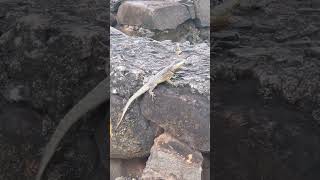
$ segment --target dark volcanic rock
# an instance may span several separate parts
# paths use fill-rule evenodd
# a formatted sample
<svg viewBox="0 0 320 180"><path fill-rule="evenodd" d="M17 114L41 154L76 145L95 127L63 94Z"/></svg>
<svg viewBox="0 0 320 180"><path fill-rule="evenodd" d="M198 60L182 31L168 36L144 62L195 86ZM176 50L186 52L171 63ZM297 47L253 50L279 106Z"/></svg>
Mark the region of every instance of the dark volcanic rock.
<svg viewBox="0 0 320 180"><path fill-rule="evenodd" d="M6 137L6 139L10 140L10 143L22 145L21 144L25 143L33 143L38 146L40 142L39 137L41 134L42 129L42 125L41 116L29 107L21 105L16 104L12 104L5 107L1 107L0 118L0 133Z"/></svg>
<svg viewBox="0 0 320 180"><path fill-rule="evenodd" d="M111 27L111 100L110 105L111 119L113 127L117 123L122 112L122 109L130 96L136 92L149 77L178 58L175 53L176 46L170 41L164 41L160 42L144 38L129 37ZM182 101L176 98L177 103L188 103L196 101L200 101L201 107L209 107L209 75L209 47L205 44L191 45L187 43L180 44L183 53L183 57L187 57L187 64L171 79L176 83L177 87L169 86L162 84L157 87L154 91L159 95L159 98L164 97L166 92L159 89L162 86L170 87L171 91L176 96L190 98L190 101ZM111 157L125 158L142 156L148 154L159 125L163 119L147 121L140 109L140 98L137 98L129 108L124 118L122 123L117 130L112 131L113 135L111 139ZM198 125L194 121L189 124L177 126L175 130L182 132L174 135L180 135L184 134L183 138L192 141L192 138L201 137L202 148L208 150L209 138L208 132L209 117L207 113L200 117L195 112L194 116L202 122ZM203 127L203 123L207 123L207 128L202 131L189 131L194 126L196 128ZM195 110L198 104L194 103L186 107ZM168 114L171 109L163 109L158 113ZM188 123L183 120L178 120L171 123ZM163 125L169 125L164 120ZM188 128L183 131L182 128ZM208 113L205 109L203 112Z"/></svg>
<svg viewBox="0 0 320 180"><path fill-rule="evenodd" d="M206 97L192 93L188 87L183 88L179 88L179 90L174 90L169 86L160 86L155 92L156 96L153 102L150 96L146 95L141 102L141 110L145 118L154 122L164 129L164 130L183 142L185 142L192 147L200 151L210 152L210 110L209 101Z"/></svg>
<svg viewBox="0 0 320 180"><path fill-rule="evenodd" d="M3 121L3 127L7 127L4 131L9 134L18 134L31 141L36 141L36 138L27 138L33 134L39 139L41 134L49 135L54 130L55 124L61 117L91 89L106 76L105 69L106 60L109 54L108 41L108 31L105 27L109 18L107 2L99 0L98 1L86 0L77 1L71 0L56 2L52 1L34 0L28 1L22 0L14 1L0 1L0 91L8 101L24 101L43 115L42 125L40 119L35 122L30 120L31 124L19 121L33 119L28 110L16 110L3 116L8 119L13 118L11 122ZM23 169L20 173L14 170L24 168L23 160L27 157L35 160L44 144L36 145L37 151L26 155L17 149L10 149L6 144L2 144L1 157L10 157L12 160L1 159L1 168L0 179L27 179L23 174ZM69 174L65 171L72 171L68 164L63 162L60 171L49 175L49 179L53 177L57 178L62 177L69 179L79 176L79 171L76 170ZM0 105L7 105L5 99L0 99ZM76 167L85 167L83 163ZM16 153L22 156L12 156ZM1 136L0 141L4 141ZM18 123L18 126L13 125Z"/></svg>

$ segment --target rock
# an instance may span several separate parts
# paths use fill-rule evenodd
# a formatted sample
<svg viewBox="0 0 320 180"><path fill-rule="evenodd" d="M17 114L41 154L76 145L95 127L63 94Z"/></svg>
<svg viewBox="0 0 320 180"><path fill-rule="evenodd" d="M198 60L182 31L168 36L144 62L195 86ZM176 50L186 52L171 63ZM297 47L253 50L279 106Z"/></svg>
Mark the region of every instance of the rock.
<svg viewBox="0 0 320 180"><path fill-rule="evenodd" d="M303 27L303 29L299 29L295 31L291 31L289 32L286 30L280 31L276 33L275 33L274 37L277 42L282 42L286 41L290 39L303 37L314 34L318 32L319 32L320 28L316 27L316 26L311 24L306 27Z"/></svg>
<svg viewBox="0 0 320 180"><path fill-rule="evenodd" d="M252 27L253 23L251 21L244 18L240 16L231 16L230 21L231 28L232 26L235 29L239 29L241 28L246 29L250 29Z"/></svg>
<svg viewBox="0 0 320 180"><path fill-rule="evenodd" d="M30 90L28 86L29 85L25 85L22 83L9 83L6 88L3 92L2 94L6 99L7 101L12 102L21 102L30 100L31 94Z"/></svg>
<svg viewBox="0 0 320 180"><path fill-rule="evenodd" d="M113 28L114 27L117 25L117 21L116 16L112 13L110 13L110 24Z"/></svg>
<svg viewBox="0 0 320 180"><path fill-rule="evenodd" d="M125 126L119 127L116 133L112 132L113 136L110 137L111 142L110 143L110 157L113 158L129 159L138 157L142 157L147 156L152 145L152 142L157 133L158 129L154 124L148 124L144 118L138 110L139 108L137 104L133 104L131 107L135 113L131 117L128 110L127 117L130 116L130 122L125 120L129 118L124 118L123 123ZM111 96L110 100L111 104L110 109L112 123L118 121L119 115L125 102L117 96ZM111 83L111 87L113 86Z"/></svg>
<svg viewBox="0 0 320 180"><path fill-rule="evenodd" d="M130 176L131 178L137 178L142 176L143 169L145 168L145 158L141 159L130 159L126 160L122 159L110 159L110 179L116 179L116 177L126 177Z"/></svg>
<svg viewBox="0 0 320 180"><path fill-rule="evenodd" d="M155 91L156 97L155 102L152 101L150 96L144 96L141 102L141 110L144 117L149 120L157 124L162 127L165 131L169 133L176 138L192 147L197 150L206 152L210 152L210 111L209 100L204 96L191 93L189 88L179 88L179 90L175 90L170 87L162 87L157 87L157 91Z"/></svg>
<svg viewBox="0 0 320 180"><path fill-rule="evenodd" d="M256 9L260 9L266 6L274 1L275 0L242 0L240 3L240 8L244 10Z"/></svg>
<svg viewBox="0 0 320 180"><path fill-rule="evenodd" d="M38 145L42 141L39 141L39 137L41 134L42 127L41 126L41 116L29 107L25 105L21 104L11 104L1 108L0 117L0 133L10 140L11 142L15 144L28 143Z"/></svg>
<svg viewBox="0 0 320 180"><path fill-rule="evenodd" d="M110 159L110 179L116 179L114 178L122 176L123 172L122 164L122 160L120 159Z"/></svg>
<svg viewBox="0 0 320 180"><path fill-rule="evenodd" d="M303 13L316 13L314 14L319 13L320 13L320 8L300 8L296 10L298 11L296 12Z"/></svg>
<svg viewBox="0 0 320 180"><path fill-rule="evenodd" d="M110 12L112 13L116 13L117 12L119 7L124 0L110 0Z"/></svg>
<svg viewBox="0 0 320 180"><path fill-rule="evenodd" d="M219 16L223 16L227 15L231 13L232 9L238 5L239 5L240 1L238 0L225 0L225 1L218 5L214 7L211 11L212 11L211 16L217 17Z"/></svg>
<svg viewBox="0 0 320 180"><path fill-rule="evenodd" d="M320 47L313 47L309 48L307 51L306 49L306 54L312 57L314 57L320 59Z"/></svg>
<svg viewBox="0 0 320 180"><path fill-rule="evenodd" d="M194 4L195 8L196 19L199 20L199 25L203 27L209 27L210 25L210 1L208 0L194 0Z"/></svg>
<svg viewBox="0 0 320 180"><path fill-rule="evenodd" d="M51 15L31 14L18 19L17 21L8 32L11 36L3 39L3 44L0 48L4 52L13 52L11 53L6 53L2 57L0 64L0 69L4 69L3 73L11 77L9 82L5 79L0 79L4 83L4 87L8 87L9 83L16 83L23 81L25 88L30 90L31 94L29 98L33 107L41 109L49 113L49 117L60 118L62 113L81 98L100 81L104 78L105 74L104 69L105 64L104 59L108 53L105 46L103 44L107 42L106 32L103 27L95 24L88 24L77 22L78 19L72 19L67 21L55 17L54 23ZM88 80L83 80L90 75L95 78Z"/></svg>
<svg viewBox="0 0 320 180"><path fill-rule="evenodd" d="M36 161L32 166L36 166L42 149L56 126L57 121L92 88L106 76L105 70L106 58L109 54L108 41L109 36L105 26L109 20L107 2L102 0L61 1L57 2L42 0L32 0L28 1L22 0L15 1L0 1L0 73L1 92L5 92L5 98L10 101L24 102L22 107L1 107L2 114L0 129L5 128L0 134L1 154L0 179L10 179L14 180L31 178L24 175L24 168L28 168L28 163L23 163L26 158L30 162ZM48 179L77 179L81 178L88 179L84 176L89 168L84 164L88 163L92 165L92 161L84 162L77 166L72 163L64 161L59 164L60 152L51 161L54 168L48 170ZM7 142L18 143L19 148L10 149ZM1 105L8 103L5 99L0 97ZM68 140L73 133L69 133L63 140ZM36 117L37 112L41 112L41 118ZM79 161L84 156L74 157ZM44 126L51 124L49 129ZM92 117L91 114L83 118ZM3 141L8 136L9 140ZM78 146L72 146L75 150Z"/></svg>
<svg viewBox="0 0 320 180"><path fill-rule="evenodd" d="M155 139L154 144L151 149L150 155L146 164L142 177L143 180L156 179L173 179L196 180L201 180L202 164L203 158L200 152L192 150L190 147L166 133L161 135Z"/></svg>
<svg viewBox="0 0 320 180"><path fill-rule="evenodd" d="M136 37L130 37L111 27L111 45L110 50L111 54L110 69L111 80L110 85L111 91L110 108L112 127L117 123L120 115L125 104L132 94L134 94L142 85L144 80L164 67L177 58L175 51L176 45L170 41L164 41L160 42L149 39ZM178 92L181 97L193 97L190 102L199 101L208 103L204 106L209 107L210 88L209 57L210 50L208 45L204 43L191 46L188 42L180 44L184 57L189 55L188 62L182 70L176 73L173 79L178 87L173 87L164 83L155 88L154 92L160 96L165 96L165 91L160 91L161 86L171 88L173 94ZM112 130L111 145L111 157L125 158L146 156L148 154L158 130L158 125L154 123L155 121L147 121L140 109L141 102L141 98L137 98L129 108L121 124L117 130ZM205 116L201 121L209 123L209 119ZM166 109L163 114L168 113L169 109ZM151 101L149 98L142 101ZM204 135L207 132L205 128ZM194 132L200 133L198 130ZM175 99L179 102L181 100ZM181 128L185 128L183 125ZM189 107L192 108L191 104Z"/></svg>
<svg viewBox="0 0 320 180"><path fill-rule="evenodd" d="M222 31L218 32L213 33L213 35L211 35L211 38L214 38L216 40L233 41L239 40L239 34L238 32L230 31Z"/></svg>
<svg viewBox="0 0 320 180"><path fill-rule="evenodd" d="M203 153L203 161L202 166L203 170L201 176L201 180L210 180L210 170L214 168L210 168L210 155L204 155Z"/></svg>
<svg viewBox="0 0 320 180"><path fill-rule="evenodd" d="M141 26L145 28L152 29L162 30L171 29L175 29L179 25L191 18L190 14L186 6L176 2L160 1L126 1L120 5L117 15L119 24L132 25Z"/></svg>

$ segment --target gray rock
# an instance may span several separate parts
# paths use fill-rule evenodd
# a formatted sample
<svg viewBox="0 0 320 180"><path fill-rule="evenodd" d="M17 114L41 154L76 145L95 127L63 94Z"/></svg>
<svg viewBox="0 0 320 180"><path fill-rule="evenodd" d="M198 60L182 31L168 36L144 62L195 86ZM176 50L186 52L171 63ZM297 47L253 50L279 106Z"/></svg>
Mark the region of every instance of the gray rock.
<svg viewBox="0 0 320 180"><path fill-rule="evenodd" d="M22 145L20 144L26 143L39 145L39 136L41 133L41 116L30 108L30 107L17 104L12 104L10 105L6 105L5 107L1 107L0 118L0 133L10 140L10 143L17 144Z"/></svg>
<svg viewBox="0 0 320 180"><path fill-rule="evenodd" d="M118 9L122 2L124 2L124 0L110 0L110 12L115 13L119 10Z"/></svg>
<svg viewBox="0 0 320 180"><path fill-rule="evenodd" d="M33 0L27 1L23 0L11 1L0 1L0 83L0 91L4 92L6 100L21 101L29 106L28 108L22 107L11 110L1 107L6 113L1 114L1 129L5 128L0 136L1 152L1 162L0 179L10 179L15 180L32 178L25 176L24 169L29 168L33 169L37 164L41 150L45 145L60 118L91 89L106 76L105 71L105 60L109 53L107 46L108 36L105 26L108 19L106 13L108 11L107 2L102 0L59 1ZM79 156L73 156L72 162L68 161L60 161L54 158L52 164L54 168L48 170L48 179L63 179L84 178L91 168L85 165L96 164L86 159L81 159L83 154L78 153ZM11 149L7 146L7 142L20 142L23 148ZM77 129L76 125L63 140L68 141ZM36 118L33 114L35 110L41 113L41 118ZM6 104L5 98L0 97L0 105ZM95 144L82 144L86 147L95 147ZM4 142L4 136L10 137L9 141ZM92 149L88 155L98 153ZM91 118L93 113L83 118ZM62 158L60 151L57 157ZM71 149L79 149L76 145ZM35 164L29 164L35 159ZM85 125L83 129L89 131ZM19 156L12 156L13 152ZM76 163L75 159L82 163ZM64 146L62 151L66 150ZM94 161L98 159L93 157ZM29 160L28 164L25 160Z"/></svg>
<svg viewBox="0 0 320 180"><path fill-rule="evenodd" d="M232 31L219 31L221 32L216 32L211 35L211 37L215 39L216 40L232 41L234 41L239 40L239 36L240 36L238 32Z"/></svg>
<svg viewBox="0 0 320 180"><path fill-rule="evenodd" d="M54 118L61 117L61 112L65 112L67 108L82 97L105 76L104 69L104 57L106 57L108 52L103 44L107 41L106 36L106 32L103 27L93 24L77 23L77 19L67 21L62 19L57 18L53 20L51 15L30 14L17 20L17 22L8 33L13 35L6 38L0 38L3 42L0 48L4 52L11 51L15 53L7 53L2 58L0 65L1 69L5 69L2 73L10 75L10 83L15 83L23 80L25 88L32 92L30 99L33 107L38 108L47 108L44 111L48 112L50 117ZM9 83L7 79L0 79L4 87L8 87ZM88 76L92 76L94 78L86 82L83 79ZM42 56L33 56L34 52ZM23 40L16 39L23 36ZM90 63L86 62L90 59Z"/></svg>
<svg viewBox="0 0 320 180"><path fill-rule="evenodd" d="M181 4L176 2L158 1L126 1L120 5L119 9L117 13L118 21L120 24L141 26L145 28L152 29L162 30L171 29L175 29L179 25L191 18L190 14L187 7Z"/></svg>
<svg viewBox="0 0 320 180"><path fill-rule="evenodd" d="M309 48L307 51L306 49L306 54L312 57L314 57L320 59L320 47L313 47Z"/></svg>
<svg viewBox="0 0 320 180"><path fill-rule="evenodd" d="M110 29L111 39L110 46L111 66L111 78L110 85L111 97L110 101L111 109L111 120L113 127L117 122L124 106L129 97L139 89L147 78L158 71L177 58L175 51L176 46L170 41L165 41L159 42L149 39L144 38L130 37L113 28ZM154 138L157 133L157 127L155 123L148 121L140 110L140 102L141 98L137 98L129 108L124 118L122 123L117 130L112 130L111 145L111 157L127 158L132 157L146 156L148 154ZM168 87L175 92L179 92L181 96L192 96L190 97L205 99L206 105L209 106L210 88L209 51L209 46L203 43L193 46L187 43L180 44L184 56L188 56L188 62L184 68L176 74L173 79L178 87L170 86L164 83L158 86L154 91L160 96L160 86ZM209 123L209 119L204 118L203 121ZM165 114L169 112L161 112ZM191 101L196 101L196 98Z"/></svg>
<svg viewBox="0 0 320 180"><path fill-rule="evenodd" d="M213 8L212 11L211 16L222 16L226 15L230 13L234 7L235 7L239 4L239 0L225 0L225 1L218 5Z"/></svg>
<svg viewBox="0 0 320 180"><path fill-rule="evenodd" d="M196 180L201 180L202 164L203 158L200 152L193 150L185 144L165 133L156 138L153 146L151 150L149 158L146 164L146 167L143 172L142 178L143 180L156 179L158 178L163 179L173 179Z"/></svg>
<svg viewBox="0 0 320 180"><path fill-rule="evenodd" d="M196 17L199 21L199 25L203 27L209 27L210 25L210 0L194 0L194 4L195 8Z"/></svg>
<svg viewBox="0 0 320 180"><path fill-rule="evenodd" d="M188 87L184 88L180 88L177 90L169 86L162 86L157 89L156 93L156 98L154 102L152 101L150 96L144 96L144 97L141 103L141 109L142 113L146 119L148 119L162 127L165 131L169 133L181 141L186 143L190 146L197 150L206 152L210 152L210 106L209 100L205 97L201 95L192 93Z"/></svg>
<svg viewBox="0 0 320 180"><path fill-rule="evenodd" d="M131 178L128 179L132 180L132 178L134 178L141 177L142 175L143 170L145 167L146 158L141 158L139 159L127 159L129 160L121 159L110 159L110 179L116 179L116 177L126 177L130 176Z"/></svg>
<svg viewBox="0 0 320 180"><path fill-rule="evenodd" d="M252 21L246 19L240 16L232 16L230 19L230 23L231 27L235 28L236 29L241 29L239 28L247 29L251 28L253 24Z"/></svg>

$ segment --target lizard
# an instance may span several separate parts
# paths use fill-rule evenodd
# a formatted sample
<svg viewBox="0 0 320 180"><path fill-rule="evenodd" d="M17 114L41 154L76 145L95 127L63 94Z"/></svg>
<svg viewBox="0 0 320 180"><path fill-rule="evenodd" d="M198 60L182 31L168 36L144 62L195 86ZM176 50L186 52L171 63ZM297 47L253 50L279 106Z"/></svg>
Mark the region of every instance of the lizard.
<svg viewBox="0 0 320 180"><path fill-rule="evenodd" d="M174 85L174 84L171 80L171 79L176 71L185 63L186 59L184 59L179 61L175 61L168 66L164 68L156 74L149 79L146 83L131 96L127 102L124 108L120 118L115 128L116 129L118 128L122 121L126 112L133 101L148 91L152 98L153 101L155 96L155 95L153 91L157 85L164 82L168 82L170 84ZM181 52L181 51L178 44L178 47L176 51L176 52L178 56Z"/></svg>
<svg viewBox="0 0 320 180"><path fill-rule="evenodd" d="M104 102L108 99L108 92L107 83L109 82L109 78L108 77L103 80L83 98L67 113L59 123L49 142L48 142L46 146L41 160L40 163L39 169L36 176L36 180L41 180L41 178L47 166L55 151L55 150L63 137L74 123L76 123L80 118L82 116L89 111L93 109Z"/></svg>

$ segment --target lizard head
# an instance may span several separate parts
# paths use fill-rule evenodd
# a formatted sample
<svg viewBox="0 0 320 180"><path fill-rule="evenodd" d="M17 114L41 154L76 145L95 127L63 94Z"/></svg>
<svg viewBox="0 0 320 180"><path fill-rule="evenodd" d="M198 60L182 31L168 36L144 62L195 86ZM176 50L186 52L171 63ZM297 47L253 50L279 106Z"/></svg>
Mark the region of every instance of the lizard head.
<svg viewBox="0 0 320 180"><path fill-rule="evenodd" d="M173 73L174 72L178 70L178 69L182 67L182 66L186 61L186 59L178 61L177 61L173 63L170 69Z"/></svg>

